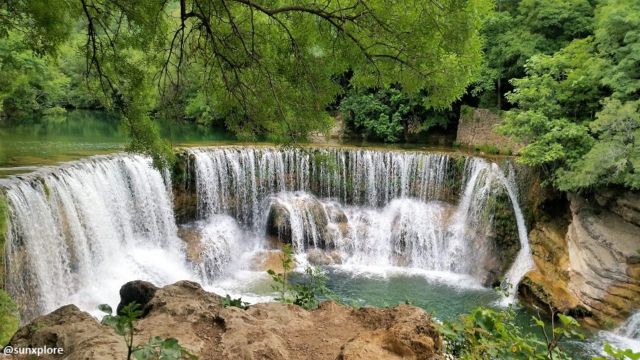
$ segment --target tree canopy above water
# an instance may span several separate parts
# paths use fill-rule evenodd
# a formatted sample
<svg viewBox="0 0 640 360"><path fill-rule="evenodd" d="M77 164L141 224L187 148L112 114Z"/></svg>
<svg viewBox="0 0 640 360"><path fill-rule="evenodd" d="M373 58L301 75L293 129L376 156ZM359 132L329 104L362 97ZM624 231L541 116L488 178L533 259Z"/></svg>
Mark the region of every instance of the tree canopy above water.
<svg viewBox="0 0 640 360"><path fill-rule="evenodd" d="M364 87L377 87L396 84L411 95L419 93L426 108L445 108L461 96L479 71L482 44L479 33L482 17L492 8L489 0L387 1L338 0L272 1L250 0L154 0L131 2L116 0L8 0L0 7L0 33L3 37L20 36L35 54L56 57L71 40L83 55L90 86L102 92L101 100L123 114L133 139L132 148L156 154L166 149L148 117L149 111L162 99L164 103L170 103L190 87L198 87L197 97L187 100L187 107L202 108L224 119L228 128L243 138L261 136L280 141L293 141L304 138L309 131L327 129L331 123L324 109L341 90L338 78L349 71L352 85Z"/></svg>

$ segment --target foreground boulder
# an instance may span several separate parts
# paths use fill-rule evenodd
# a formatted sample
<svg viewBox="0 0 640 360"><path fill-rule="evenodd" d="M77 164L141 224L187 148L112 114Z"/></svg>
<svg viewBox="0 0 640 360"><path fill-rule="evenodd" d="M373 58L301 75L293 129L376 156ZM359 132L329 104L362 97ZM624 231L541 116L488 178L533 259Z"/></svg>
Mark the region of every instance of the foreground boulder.
<svg viewBox="0 0 640 360"><path fill-rule="evenodd" d="M182 346L203 359L443 359L441 339L428 314L421 309L407 305L381 309L373 308L352 309L333 302L325 302L317 310L307 311L297 306L278 303L253 304L246 310L234 307L223 308L219 296L205 291L196 283L184 281L155 290L146 304L147 314L135 324L135 343L143 343L153 336L177 338ZM19 330L9 345L16 347L60 347L65 350L62 356L43 356L42 359L126 359L126 347L123 341L111 328L101 325L97 320L73 305L69 305L36 319ZM127 283L127 289L148 289L147 284Z"/></svg>

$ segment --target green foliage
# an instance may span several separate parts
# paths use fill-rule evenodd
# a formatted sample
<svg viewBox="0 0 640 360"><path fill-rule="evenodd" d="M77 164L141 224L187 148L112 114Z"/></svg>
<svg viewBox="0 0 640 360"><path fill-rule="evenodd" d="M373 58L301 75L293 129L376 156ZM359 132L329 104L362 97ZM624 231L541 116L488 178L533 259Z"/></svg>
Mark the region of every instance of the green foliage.
<svg viewBox="0 0 640 360"><path fill-rule="evenodd" d="M5 279L5 248L6 237L8 232L9 220L9 207L8 202L6 196L3 191L0 191L0 288L4 287Z"/></svg>
<svg viewBox="0 0 640 360"><path fill-rule="evenodd" d="M134 345L134 334L135 330L134 325L135 321L143 315L139 304L135 303L130 303L122 308L119 314L113 315L113 310L109 305L105 304L99 305L98 309L106 314L102 319L102 323L113 328L116 333L124 338L127 348L127 360L134 358L137 360L150 360L155 359L172 360L189 359L193 360L198 358L183 348L175 338L164 339L156 336L150 338L148 342L141 345Z"/></svg>
<svg viewBox="0 0 640 360"><path fill-rule="evenodd" d="M300 306L308 310L316 308L319 304L321 298L331 298L333 294L326 284L327 280L327 276L321 269L308 266L305 270L303 277L297 282L292 285L289 283L291 276L291 272L295 264L293 250L289 244L284 244L280 261L284 272L277 273L270 268L267 272L271 277L274 282L273 289L280 295L274 300L285 303L292 303Z"/></svg>
<svg viewBox="0 0 640 360"><path fill-rule="evenodd" d="M4 192L0 191L0 259L4 254L3 250L4 248L4 243L6 234L8 230L9 212L9 207L7 199Z"/></svg>
<svg viewBox="0 0 640 360"><path fill-rule="evenodd" d="M242 301L242 298L232 299L228 294L223 298L221 299L221 303L225 308L228 307L235 307L240 308L245 310L251 305L247 302Z"/></svg>
<svg viewBox="0 0 640 360"><path fill-rule="evenodd" d="M589 126L597 141L584 155L573 163L568 170L562 169L558 171L558 188L563 189L570 189L596 187L612 184L626 186L632 189L640 189L640 101L630 101L623 103L616 99L606 99L604 103L604 108L596 115L596 119Z"/></svg>
<svg viewBox="0 0 640 360"><path fill-rule="evenodd" d="M526 77L511 80L515 89L506 97L518 107L509 111L501 130L503 134L509 135L528 144L522 149L519 161L525 164L546 167L552 174L551 182L559 189L570 191L599 187L614 184L636 189L640 188L640 179L637 172L640 154L638 140L639 121L637 95L640 90L640 34L637 29L640 16L640 4L634 0L604 1L596 8L594 35L574 40L552 55L536 55L531 57L526 65Z"/></svg>
<svg viewBox="0 0 640 360"><path fill-rule="evenodd" d="M563 1L547 0L528 0L509 2L498 0L496 4L496 11L491 13L484 19L482 33L485 39L484 50L485 54L481 76L472 90L472 94L481 95L482 107L502 107L501 100L503 93L509 89L508 79L522 77L525 73L525 62L536 54L550 54L560 49L573 39L590 35L593 27L593 4L587 0L567 0Z"/></svg>
<svg viewBox="0 0 640 360"><path fill-rule="evenodd" d="M362 93L350 94L343 99L340 104L340 108L345 118L351 119L356 129L362 129L363 137L373 137L388 142L396 142L400 140L404 129L403 121L409 114L416 105L415 102L403 95L399 90L390 88L384 91L379 91L372 93Z"/></svg>
<svg viewBox="0 0 640 360"><path fill-rule="evenodd" d="M544 339L541 339L532 332L526 332L514 322L515 313L512 309L498 310L482 307L478 307L468 314L463 316L457 321L447 322L442 326L441 330L447 342L447 351L453 355L461 359L571 359L566 353L558 347L560 338L583 338L578 331L579 325L576 320L568 316L558 314L559 324L552 323L550 327L538 317L532 317L532 325L540 329L544 335Z"/></svg>
<svg viewBox="0 0 640 360"><path fill-rule="evenodd" d="M634 351L630 349L619 349L614 347L608 343L604 343L604 351L608 357L595 357L591 360L640 360L640 353Z"/></svg>
<svg viewBox="0 0 640 360"><path fill-rule="evenodd" d="M419 96L411 96L404 92L393 87L388 87L383 89L369 91L353 90L348 92L345 97L341 100L339 108L351 128L363 137L386 142L396 142L407 139L407 135L425 132L435 126L446 127L449 120L444 114L434 111L428 111L422 104Z"/></svg>
<svg viewBox="0 0 640 360"><path fill-rule="evenodd" d="M62 103L69 80L67 76L61 72L55 61L48 57L39 57L33 54L27 45L24 37L20 34L11 31L8 37L0 37L0 71L4 75L0 79L0 114L14 118L18 118L44 112Z"/></svg>
<svg viewBox="0 0 640 360"><path fill-rule="evenodd" d="M17 331L20 324L18 308L16 304L6 292L0 289L0 347L6 345L16 331Z"/></svg>
<svg viewBox="0 0 640 360"><path fill-rule="evenodd" d="M491 154L495 155L504 153L508 153L506 151L502 151L501 149L494 145L490 144L482 144L474 146L474 150L477 151L487 154Z"/></svg>
<svg viewBox="0 0 640 360"><path fill-rule="evenodd" d="M327 276L322 270L316 267L312 267L308 266L305 270L304 278L300 282L295 284L292 288L293 294L293 303L309 310L317 308L320 303L320 297L328 298L333 295L332 291L327 287Z"/></svg>
<svg viewBox="0 0 640 360"><path fill-rule="evenodd" d="M279 293L279 296L274 300L286 303L292 303L293 299L290 293L289 286L289 276L295 264L295 261L291 245L285 244L282 249L282 253L280 258L283 272L277 274L273 269L268 269L267 273L269 274L274 282L273 289Z"/></svg>
<svg viewBox="0 0 640 360"><path fill-rule="evenodd" d="M272 2L229 0L156 0L128 3L117 1L16 0L0 4L0 38L14 40L23 35L25 56L35 62L45 59L31 56L40 55L54 59L61 54L80 49L80 56L65 56L72 64L60 64L58 68L36 73L55 75L68 105L93 103L83 96L77 74L90 74L85 93L98 95L99 104L120 113L133 140L129 150L151 153L157 166L172 162L166 151L167 144L160 141L148 118L150 114L194 121L206 126L222 122L241 139L265 139L287 143L304 139L309 132L329 130L332 120L324 110L344 90L334 79L347 72L352 73L351 85L361 89L399 84L411 97L424 90L419 100L426 109L443 109L460 97L479 71L481 55L480 21L490 9L490 0L446 0L435 2L332 0L321 4L313 0ZM55 91L42 91L38 86L50 81L28 81L29 95L14 91L15 86L0 88L8 89L17 109L31 109L35 106L67 105L54 99ZM394 119L389 119L385 132L394 137ZM47 94L47 100L42 103L39 95ZM77 64L87 65L82 72Z"/></svg>
<svg viewBox="0 0 640 360"><path fill-rule="evenodd" d="M148 342L138 347L133 353L136 360L150 360L154 359L167 360L192 359L197 359L197 357L184 349L175 338L170 338L164 339L155 335L154 337L150 338Z"/></svg>

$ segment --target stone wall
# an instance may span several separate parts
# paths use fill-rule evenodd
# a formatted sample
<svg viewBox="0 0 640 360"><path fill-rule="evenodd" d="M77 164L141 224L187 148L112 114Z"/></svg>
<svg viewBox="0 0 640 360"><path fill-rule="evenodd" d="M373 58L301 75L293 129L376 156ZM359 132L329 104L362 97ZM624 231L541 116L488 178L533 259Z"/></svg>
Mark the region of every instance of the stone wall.
<svg viewBox="0 0 640 360"><path fill-rule="evenodd" d="M461 111L457 133L457 141L460 145L486 151L488 148L491 152L510 153L517 153L522 146L509 138L496 133L494 129L503 119L493 112L487 109L463 107Z"/></svg>

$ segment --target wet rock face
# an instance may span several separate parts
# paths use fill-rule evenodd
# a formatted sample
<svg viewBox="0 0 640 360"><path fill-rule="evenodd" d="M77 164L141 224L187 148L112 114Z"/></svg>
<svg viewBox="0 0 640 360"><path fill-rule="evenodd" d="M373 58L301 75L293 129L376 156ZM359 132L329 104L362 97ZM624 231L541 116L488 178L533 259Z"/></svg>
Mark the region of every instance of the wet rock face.
<svg viewBox="0 0 640 360"><path fill-rule="evenodd" d="M286 193L273 197L271 201L267 217L266 231L267 235L278 237L281 242L306 248L315 247L324 249L331 246L331 238L328 227L329 223L329 217L323 205L318 199L311 195L304 193Z"/></svg>
<svg viewBox="0 0 640 360"><path fill-rule="evenodd" d="M178 224L183 224L197 219L198 213L198 197L197 199L193 159L189 158L188 154L184 152L178 152L176 155L176 160L171 171L173 203L174 207L174 215Z"/></svg>
<svg viewBox="0 0 640 360"><path fill-rule="evenodd" d="M342 260L340 254L336 251L326 251L319 249L310 249L307 253L307 261L311 264L319 266L325 266L330 265L341 264Z"/></svg>
<svg viewBox="0 0 640 360"><path fill-rule="evenodd" d="M550 305L557 310L579 316L592 316L602 325L614 321L620 321L640 306L640 270L638 254L640 247L640 227L635 221L635 209L640 208L640 198L637 194L606 190L593 197L584 197L573 194L568 195L569 206L562 215L555 212L540 219L534 226L530 234L530 239L534 258L537 268L526 276L519 289L527 302L538 304L544 308Z"/></svg>
<svg viewBox="0 0 640 360"><path fill-rule="evenodd" d="M275 236L284 243L291 244L292 240L290 216L289 211L281 204L276 203L271 205L267 218L267 226L266 224L267 235Z"/></svg>
<svg viewBox="0 0 640 360"><path fill-rule="evenodd" d="M278 303L254 304L247 309L220 306L220 296L206 292L196 283L183 281L157 290L147 303L149 314L135 323L134 344L141 344L152 336L176 337L181 345L201 359L311 359L327 360L342 359L443 359L441 339L429 315L419 308L406 305L380 309L371 308L353 309L331 302L324 302L317 310L307 311L297 306ZM20 329L9 345L16 347L56 346L64 348L64 359L126 359L126 347L123 341L111 328L102 325L94 318L70 305L37 319ZM45 355L42 359L54 359Z"/></svg>
<svg viewBox="0 0 640 360"><path fill-rule="evenodd" d="M634 267L638 259L638 249L640 249L640 227L623 216L624 212L604 208L592 199L571 195L569 199L571 203L572 220L567 233L567 241L570 261L569 266L570 279L569 288L596 317L603 320L610 319L620 320L628 315L631 310L640 306L640 280L634 277ZM619 204L624 200L615 200Z"/></svg>

